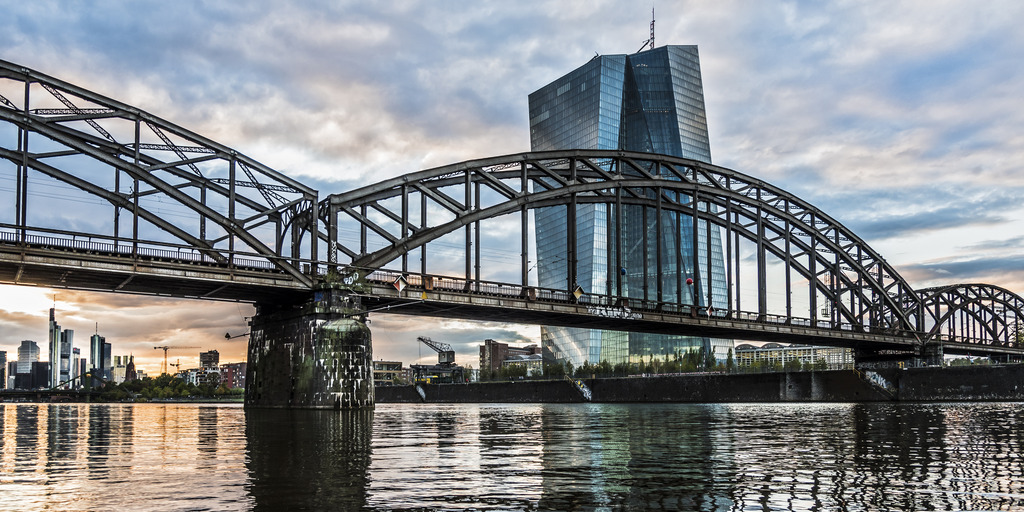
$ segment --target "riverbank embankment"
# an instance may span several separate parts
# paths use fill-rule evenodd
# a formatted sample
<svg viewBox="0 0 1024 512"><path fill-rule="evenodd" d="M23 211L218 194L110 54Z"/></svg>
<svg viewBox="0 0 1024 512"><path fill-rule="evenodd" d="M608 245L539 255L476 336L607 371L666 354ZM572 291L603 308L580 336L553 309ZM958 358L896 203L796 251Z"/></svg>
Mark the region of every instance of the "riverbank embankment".
<svg viewBox="0 0 1024 512"><path fill-rule="evenodd" d="M1024 365L937 367L900 369L814 371L750 374L722 374L714 373L581 379L591 393L591 401L603 403L648 402L684 403L924 401L1024 401ZM463 384L422 384L418 386L384 386L376 388L376 402L383 403L561 403L586 402L583 394L568 380L523 380L511 382L487 382Z"/></svg>

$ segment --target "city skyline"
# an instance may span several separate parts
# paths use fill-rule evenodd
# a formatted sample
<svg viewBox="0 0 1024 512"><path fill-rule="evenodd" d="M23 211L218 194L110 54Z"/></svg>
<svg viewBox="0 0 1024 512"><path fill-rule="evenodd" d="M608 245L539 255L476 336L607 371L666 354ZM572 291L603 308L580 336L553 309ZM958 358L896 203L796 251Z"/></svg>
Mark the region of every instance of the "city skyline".
<svg viewBox="0 0 1024 512"><path fill-rule="evenodd" d="M0 57L122 100L237 149L325 193L339 192L386 177L477 157L526 151L530 145L525 95L595 55L634 53L648 36L649 10L622 1L580 6L551 2L461 5L412 2L388 7L343 4L329 8L276 8L256 2L239 7L104 3L73 9L54 1L8 4L0 35ZM1024 11L1017 3L951 4L869 2L843 6L790 3L698 2L657 6L657 43L700 46L710 136L716 163L762 179L797 194L849 226L917 287L959 281L992 283L1024 293L1024 178L1018 169L1024 113L1015 98L1024 81L1018 62L1024 39L1012 22ZM64 328L91 334L97 320L107 340L134 353L141 367L155 375L163 358L156 345L199 345L232 360L244 359L246 337L224 340L224 333L243 334L249 305L6 286L0 286L0 349L12 354L23 338L42 344L54 292ZM374 315L375 359L422 361L414 337L428 334L456 346L459 362L472 362L476 346L488 337L508 343L539 341L539 328Z"/></svg>
<svg viewBox="0 0 1024 512"><path fill-rule="evenodd" d="M55 356L59 359L67 359L73 352L75 361L85 361L84 370L89 371L97 367L97 347L105 347L106 353L99 357L108 373L114 366L111 360L127 360L136 356L131 352L112 354L113 347L99 331L98 322L95 331L81 346L75 344L73 337L74 329L66 329L61 327L59 311L52 307L48 311L49 318L48 335L42 345L49 350L44 351L37 339L27 338L18 341L13 357L8 357L8 361L22 363L19 367L19 373L28 373L27 365L33 362L43 362L50 363L47 386L53 386L53 379L58 377L58 382L63 382L78 375L75 371L76 366L71 363L55 367L52 363L55 357L54 340L61 347ZM214 354L215 366L219 366L219 353L216 349L204 350L195 346L170 346L175 355L167 357L168 365L167 371L172 374L188 369L208 366L202 360ZM195 356L184 356L185 361L195 360L199 362L194 365L175 363L183 358L176 356L183 353L188 354L195 352ZM161 358L161 370L156 372L145 372L154 376L161 375L163 355ZM24 359L20 354L27 346L35 351L27 350ZM227 361L223 364L237 364L233 361ZM155 346L154 349L162 349L164 346ZM48 357L42 357L45 351ZM169 366L175 366L174 371Z"/></svg>

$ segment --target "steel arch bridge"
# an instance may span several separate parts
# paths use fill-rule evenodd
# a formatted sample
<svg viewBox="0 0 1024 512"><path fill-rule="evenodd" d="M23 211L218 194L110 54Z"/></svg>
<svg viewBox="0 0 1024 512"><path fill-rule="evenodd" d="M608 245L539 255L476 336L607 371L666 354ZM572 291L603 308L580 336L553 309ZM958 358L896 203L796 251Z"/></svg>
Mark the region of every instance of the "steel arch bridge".
<svg viewBox="0 0 1024 512"><path fill-rule="evenodd" d="M346 283L370 305L402 313L762 340L802 342L915 353L940 345L948 352L1017 356L1024 353L1019 341L1024 304L1015 293L990 285L964 285L916 290L867 243L830 216L792 194L740 172L690 160L650 154L603 151L563 151L499 156L417 172L321 199L318 192L230 148L129 105L11 63L0 61L0 183L7 183L0 218L0 282L243 301L265 304L302 298L319 283ZM555 209L568 220L562 239L565 286L539 287L531 217L541 208ZM602 254L582 254L577 246L577 219L583 214L603 217ZM627 286L623 256L631 251L645 263L641 287ZM580 284L580 260L595 257L606 264L600 279ZM626 248L624 215L643 219L643 243ZM724 276L708 271L716 249L725 263ZM721 249L704 242L682 247L683 234L694 240L720 238ZM710 296L724 285L727 297Z"/></svg>

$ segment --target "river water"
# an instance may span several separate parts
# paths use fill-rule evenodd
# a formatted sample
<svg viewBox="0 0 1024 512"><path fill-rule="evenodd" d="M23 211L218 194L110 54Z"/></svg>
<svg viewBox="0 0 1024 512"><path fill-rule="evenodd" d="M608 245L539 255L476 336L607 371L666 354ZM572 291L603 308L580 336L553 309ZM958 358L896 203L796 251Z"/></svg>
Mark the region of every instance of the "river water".
<svg viewBox="0 0 1024 512"><path fill-rule="evenodd" d="M246 410L234 405L196 405L0 404L0 510L745 510L1024 510L1024 403L971 404L745 404L711 405L670 404L378 405L374 412Z"/></svg>

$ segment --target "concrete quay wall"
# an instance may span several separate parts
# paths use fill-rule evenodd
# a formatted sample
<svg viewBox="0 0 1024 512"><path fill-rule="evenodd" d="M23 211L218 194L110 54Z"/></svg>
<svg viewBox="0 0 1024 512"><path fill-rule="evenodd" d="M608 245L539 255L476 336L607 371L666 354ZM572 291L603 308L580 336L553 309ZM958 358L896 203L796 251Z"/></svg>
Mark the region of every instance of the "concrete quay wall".
<svg viewBox="0 0 1024 512"><path fill-rule="evenodd" d="M637 402L714 403L767 402L860 402L883 401L1024 401L1024 365L1007 366L981 366L946 368L922 368L873 370L875 375L848 370L756 374L711 374L593 379L583 379L593 393L593 402L614 403ZM568 381L526 381L420 385L426 397L422 398L414 386L384 386L376 388L376 400L380 403L562 403L584 402L582 396Z"/></svg>

